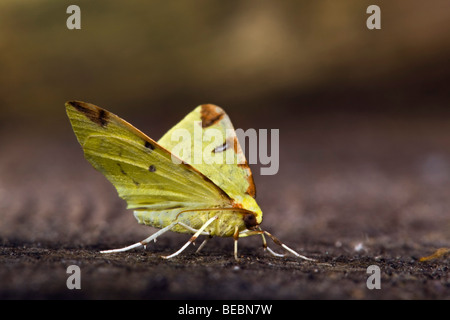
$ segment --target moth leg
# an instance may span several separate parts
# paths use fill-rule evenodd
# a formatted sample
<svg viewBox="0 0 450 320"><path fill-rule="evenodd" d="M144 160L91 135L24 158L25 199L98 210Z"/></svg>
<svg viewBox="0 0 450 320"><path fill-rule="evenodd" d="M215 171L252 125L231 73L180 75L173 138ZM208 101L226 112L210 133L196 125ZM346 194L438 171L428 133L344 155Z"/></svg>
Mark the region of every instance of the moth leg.
<svg viewBox="0 0 450 320"><path fill-rule="evenodd" d="M274 236L268 232L267 231L263 231L265 235L266 233L276 244L281 246L282 247L287 251L302 259L310 261L317 261L314 259L312 259L299 254L300 253L298 253L284 244ZM276 256L278 256L280 255L276 253L271 250L268 252L270 252Z"/></svg>
<svg viewBox="0 0 450 320"><path fill-rule="evenodd" d="M161 235L169 230L179 222L175 221L153 234L149 237L139 242L129 246L123 248L117 249L108 250L100 251L100 253L111 253L122 252L126 251L143 246L145 246L153 240L154 240Z"/></svg>
<svg viewBox="0 0 450 320"><path fill-rule="evenodd" d="M235 226L235 231L233 236L234 240L234 257L237 262L239 262L238 253L237 255L238 249L238 244L239 234L239 230L237 226Z"/></svg>
<svg viewBox="0 0 450 320"><path fill-rule="evenodd" d="M267 244L264 234L265 233L261 233L262 238L263 246L264 251L266 251L268 247Z"/></svg>
<svg viewBox="0 0 450 320"><path fill-rule="evenodd" d="M162 256L162 258L169 259L176 256L180 253L190 244L196 240L198 236L202 233L205 228L218 218L218 216L214 216L204 223L200 229L192 236L186 244L182 246L179 250L172 254L168 256Z"/></svg>
<svg viewBox="0 0 450 320"><path fill-rule="evenodd" d="M184 227L188 230L193 232L194 233L198 231L198 229L195 229L181 222L179 222L179 226L180 225ZM197 252L199 252L204 245L205 245L207 240L205 239L196 251ZM205 235L210 236L208 232L202 232L201 235ZM193 245L195 245L195 242L193 242Z"/></svg>
<svg viewBox="0 0 450 320"><path fill-rule="evenodd" d="M268 252L272 254L273 256L280 257L284 257L287 255L283 254L277 253L273 251L270 247L267 247Z"/></svg>
<svg viewBox="0 0 450 320"><path fill-rule="evenodd" d="M191 227L190 226L185 224L182 222L178 222L178 224L182 226L188 230L192 231L194 233L198 231L198 229L195 229ZM209 235L209 233L207 232L201 232L201 235Z"/></svg>
<svg viewBox="0 0 450 320"><path fill-rule="evenodd" d="M245 230L240 233L241 234L247 236L251 235L260 234L262 238L263 246L264 251L268 250L267 251L274 256L279 257L283 257L286 255L284 254L280 254L275 252L269 247L268 247L266 239L264 235L264 230L263 232L260 228L259 230Z"/></svg>
<svg viewBox="0 0 450 320"><path fill-rule="evenodd" d="M274 256L279 257L284 257L285 255L286 254L281 254L274 252L271 248L267 246L267 243L265 238L264 233L261 233L263 243L263 247L265 251L266 250Z"/></svg>
<svg viewBox="0 0 450 320"><path fill-rule="evenodd" d="M195 232L199 230L197 230L192 228L181 222L179 222L175 221L153 234L149 237L139 242L129 246L123 248L115 249L100 251L100 253L114 253L127 251L136 248L143 246L145 247L147 244L154 240L155 242L157 237L170 230L176 225L178 224L184 227L189 230ZM207 235L210 234L205 232L201 234L205 234Z"/></svg>
<svg viewBox="0 0 450 320"><path fill-rule="evenodd" d="M205 246L209 239L213 238L212 237L211 235L208 235L200 245L196 251L196 253L200 252L201 249Z"/></svg>

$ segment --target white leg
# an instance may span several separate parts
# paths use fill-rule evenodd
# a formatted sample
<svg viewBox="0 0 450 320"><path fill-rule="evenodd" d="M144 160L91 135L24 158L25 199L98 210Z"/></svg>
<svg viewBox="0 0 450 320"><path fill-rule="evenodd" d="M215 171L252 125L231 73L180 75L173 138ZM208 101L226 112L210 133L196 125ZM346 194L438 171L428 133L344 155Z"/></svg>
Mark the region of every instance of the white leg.
<svg viewBox="0 0 450 320"><path fill-rule="evenodd" d="M139 242L129 246L123 248L100 251L102 253L111 253L122 252L130 250L136 248L147 245L150 241L154 240L159 236L164 233L168 231L179 222L172 222L171 224L153 234L149 237Z"/></svg>
<svg viewBox="0 0 450 320"><path fill-rule="evenodd" d="M182 246L179 250L172 254L168 256L162 256L163 258L168 259L169 259L176 256L180 253L190 244L196 240L198 236L202 233L203 230L215 220L219 217L217 216L213 216L215 217L210 218L189 240L186 244Z"/></svg>
<svg viewBox="0 0 450 320"><path fill-rule="evenodd" d="M178 224L184 227L189 230L195 232L199 230L197 230L192 228L181 222L179 222L175 221L153 234L149 237L139 242L129 246L123 248L115 249L100 251L100 253L114 253L127 251L132 249L141 247L142 246L146 247L145 246L152 241L152 240L156 242L156 238L173 228L174 226ZM208 236L208 233L201 233L203 234L207 234Z"/></svg>
<svg viewBox="0 0 450 320"><path fill-rule="evenodd" d="M275 237L268 232L266 231L262 231L266 234L278 245L279 245L289 252L302 259L310 261L317 261L314 259L312 259L299 254L300 253L298 253L284 244ZM280 255L272 251L271 253L277 256Z"/></svg>
<svg viewBox="0 0 450 320"><path fill-rule="evenodd" d="M272 255L279 257L284 257L285 255L284 254L280 254L275 252L267 246L267 243L265 239L264 234L266 234L278 245L279 245L287 251L302 259L310 261L317 261L314 259L312 259L299 254L295 251L284 244L279 240L268 232L267 231L263 231L260 229L255 231L249 230L245 230L241 232L240 231L240 235L244 235L247 236L257 234L261 234L262 236L264 250L268 250Z"/></svg>
<svg viewBox="0 0 450 320"><path fill-rule="evenodd" d="M264 251L268 250L267 251L274 256L279 257L283 257L286 255L284 254L280 254L275 252L269 247L268 246L264 235L264 231L260 230L258 231L254 231L246 229L246 230L240 232L239 235L246 236L258 234L260 234L262 238L263 243L263 247Z"/></svg>
<svg viewBox="0 0 450 320"><path fill-rule="evenodd" d="M285 254L280 254L275 252L269 247L267 247L268 252L272 254L273 256L278 257L285 257Z"/></svg>
<svg viewBox="0 0 450 320"><path fill-rule="evenodd" d="M235 228L235 232L233 237L234 239L234 257L236 261L239 261L238 254L237 255L238 250L238 246L239 232L237 225Z"/></svg>
<svg viewBox="0 0 450 320"><path fill-rule="evenodd" d="M279 257L284 257L285 255L286 254L281 254L274 252L271 248L267 246L267 243L265 238L264 233L261 233L263 243L263 247L265 251L266 250L274 256Z"/></svg>
<svg viewBox="0 0 450 320"><path fill-rule="evenodd" d="M207 236L209 237L206 237L202 243L200 245L196 251L196 253L200 252L203 247L205 246L208 241L208 240L212 238L212 236Z"/></svg>
<svg viewBox="0 0 450 320"><path fill-rule="evenodd" d="M195 229L187 225L182 222L178 222L178 224L182 226L188 230L192 231L194 233L198 231L198 229ZM209 235L209 233L207 232L201 232L200 235Z"/></svg>
<svg viewBox="0 0 450 320"><path fill-rule="evenodd" d="M315 259L309 258L305 256L299 254L295 251L292 249L288 247L284 244L280 245L285 249L293 254L298 257L305 260L312 261L316 261Z"/></svg>

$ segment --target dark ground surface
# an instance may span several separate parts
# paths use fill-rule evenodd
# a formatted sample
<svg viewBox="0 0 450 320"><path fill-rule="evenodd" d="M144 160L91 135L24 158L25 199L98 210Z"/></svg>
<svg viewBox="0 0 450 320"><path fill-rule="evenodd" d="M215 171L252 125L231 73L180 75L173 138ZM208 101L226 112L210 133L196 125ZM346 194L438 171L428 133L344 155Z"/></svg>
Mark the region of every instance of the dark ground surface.
<svg viewBox="0 0 450 320"><path fill-rule="evenodd" d="M160 259L159 255L173 253L188 239L188 235L166 234L144 251L139 250L104 256L99 250L121 247L141 240L156 230L138 225L108 182L83 159L80 149L68 126L58 138L23 134L1 135L2 155L0 162L0 207L1 213L0 234L2 245L0 252L0 299L70 299L74 298L93 299L109 298L120 299L438 299L450 299L449 256L423 263L418 261L420 257L430 255L438 248L450 246L450 116L354 115L296 117L297 122L252 120L261 128L280 128L280 172L273 176L260 176L258 168L252 166L257 186L257 199L265 214L262 226L301 254L317 259L317 263L302 261L292 256L277 258L263 252L259 238L240 239L241 263L235 263L232 254L232 239L212 239L199 255L192 246L170 261ZM381 290L370 290L366 287L367 269L372 264L381 268ZM78 265L81 269L81 290L67 290L68 265ZM271 243L273 250L281 250Z"/></svg>

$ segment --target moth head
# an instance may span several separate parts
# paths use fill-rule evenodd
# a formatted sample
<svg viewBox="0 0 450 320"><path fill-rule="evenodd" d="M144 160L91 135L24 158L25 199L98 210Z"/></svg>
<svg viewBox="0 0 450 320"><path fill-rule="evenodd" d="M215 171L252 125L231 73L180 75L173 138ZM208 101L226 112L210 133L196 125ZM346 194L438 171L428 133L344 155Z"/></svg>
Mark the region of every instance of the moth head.
<svg viewBox="0 0 450 320"><path fill-rule="evenodd" d="M245 225L248 230L252 230L256 228L258 225L256 217L253 213L246 213L245 215L244 213L243 220Z"/></svg>

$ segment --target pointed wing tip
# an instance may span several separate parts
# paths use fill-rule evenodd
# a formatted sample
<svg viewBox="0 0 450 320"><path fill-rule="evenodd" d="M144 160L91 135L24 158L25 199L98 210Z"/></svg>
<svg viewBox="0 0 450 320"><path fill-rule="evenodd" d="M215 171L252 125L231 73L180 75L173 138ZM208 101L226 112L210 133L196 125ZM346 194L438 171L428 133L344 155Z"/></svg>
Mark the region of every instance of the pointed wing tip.
<svg viewBox="0 0 450 320"><path fill-rule="evenodd" d="M101 109L101 108L97 106L90 103L85 102L77 100L70 100L65 103L66 108L74 108L78 110L78 111L82 111L88 109L92 110L97 109Z"/></svg>
<svg viewBox="0 0 450 320"><path fill-rule="evenodd" d="M75 100L70 100L65 102L65 106L68 108L69 107L75 107L80 104L85 104L84 102Z"/></svg>
<svg viewBox="0 0 450 320"><path fill-rule="evenodd" d="M225 113L225 111L219 106L215 104L211 103L200 104L199 106L203 112L207 111L221 113Z"/></svg>
<svg viewBox="0 0 450 320"><path fill-rule="evenodd" d="M205 104L201 104L200 107L213 107L220 108L220 109L222 108L217 105L212 103L203 103Z"/></svg>
<svg viewBox="0 0 450 320"><path fill-rule="evenodd" d="M66 111L72 110L73 111L77 111L85 114L88 112L92 112L95 108L94 109L95 106L91 104L81 101L74 100L70 100L65 103Z"/></svg>
<svg viewBox="0 0 450 320"><path fill-rule="evenodd" d="M69 111L73 111L78 112L85 115L89 119L93 122L100 126L105 127L109 122L111 116L110 112L93 104L75 100L65 102L66 109L70 119L71 117Z"/></svg>
<svg viewBox="0 0 450 320"><path fill-rule="evenodd" d="M226 116L226 114L224 110L220 107L216 105L212 104L203 104L199 106L200 108L200 112L202 124L202 127L205 128L215 124L216 123Z"/></svg>

